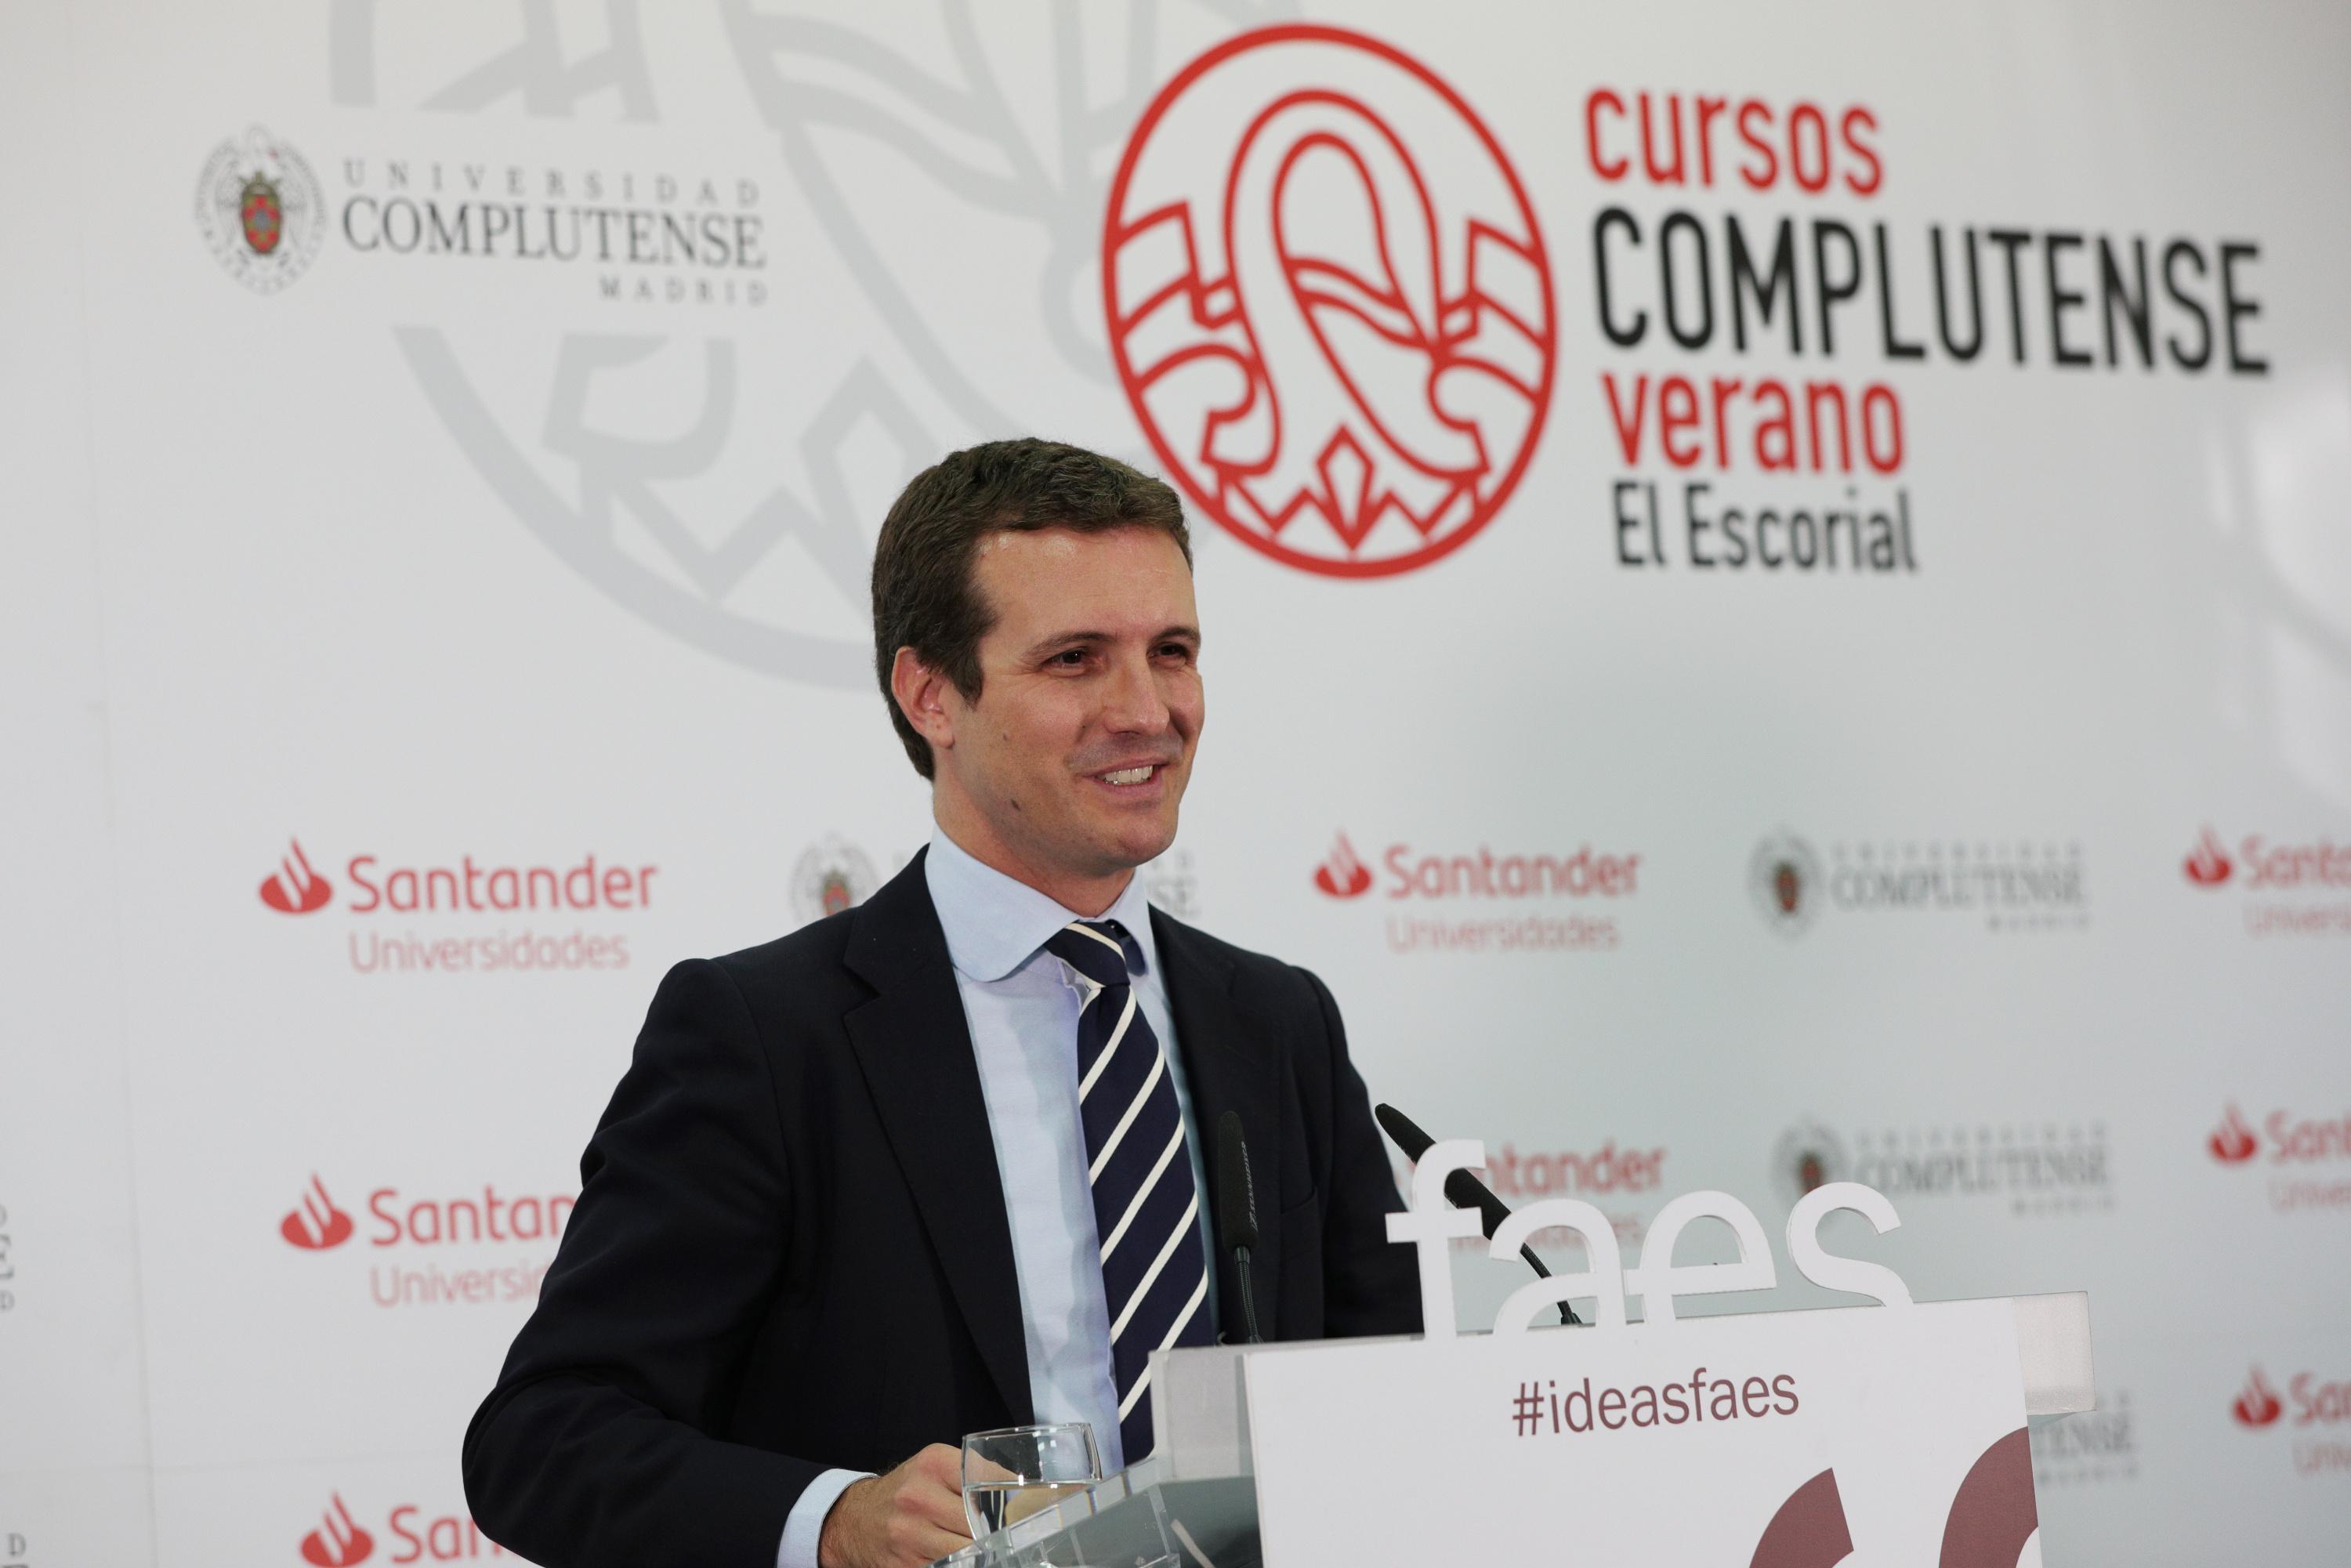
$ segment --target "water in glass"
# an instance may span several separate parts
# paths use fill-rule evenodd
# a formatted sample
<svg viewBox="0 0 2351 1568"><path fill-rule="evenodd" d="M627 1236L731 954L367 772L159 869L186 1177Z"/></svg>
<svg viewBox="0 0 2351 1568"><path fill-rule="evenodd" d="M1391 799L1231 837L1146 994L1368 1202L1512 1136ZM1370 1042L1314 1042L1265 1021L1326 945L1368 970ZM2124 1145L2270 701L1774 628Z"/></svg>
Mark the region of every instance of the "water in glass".
<svg viewBox="0 0 2351 1568"><path fill-rule="evenodd" d="M962 1490L967 1521L976 1540L1084 1491L1102 1479L1098 1451L1089 1424L1076 1422L1009 1428L970 1434L962 1442Z"/></svg>

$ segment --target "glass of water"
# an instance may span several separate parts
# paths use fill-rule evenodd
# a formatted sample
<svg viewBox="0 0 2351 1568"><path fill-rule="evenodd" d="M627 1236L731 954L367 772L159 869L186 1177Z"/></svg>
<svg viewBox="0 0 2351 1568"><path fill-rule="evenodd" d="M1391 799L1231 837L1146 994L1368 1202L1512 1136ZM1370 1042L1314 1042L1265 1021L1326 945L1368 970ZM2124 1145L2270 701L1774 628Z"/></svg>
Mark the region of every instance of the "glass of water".
<svg viewBox="0 0 2351 1568"><path fill-rule="evenodd" d="M961 1443L962 1492L967 1521L976 1541L1090 1488L1102 1479L1099 1455L1090 1424L1074 1423L1027 1426L968 1434Z"/></svg>

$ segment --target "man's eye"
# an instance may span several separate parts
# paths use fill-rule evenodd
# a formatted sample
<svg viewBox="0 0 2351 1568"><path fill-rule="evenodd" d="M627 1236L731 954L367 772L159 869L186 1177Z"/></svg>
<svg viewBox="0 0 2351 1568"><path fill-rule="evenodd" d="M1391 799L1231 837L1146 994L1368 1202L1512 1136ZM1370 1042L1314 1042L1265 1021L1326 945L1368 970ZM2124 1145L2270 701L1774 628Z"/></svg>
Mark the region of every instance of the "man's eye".
<svg viewBox="0 0 2351 1568"><path fill-rule="evenodd" d="M1053 655L1050 663L1066 667L1076 667L1083 663L1085 655L1082 649L1071 649Z"/></svg>

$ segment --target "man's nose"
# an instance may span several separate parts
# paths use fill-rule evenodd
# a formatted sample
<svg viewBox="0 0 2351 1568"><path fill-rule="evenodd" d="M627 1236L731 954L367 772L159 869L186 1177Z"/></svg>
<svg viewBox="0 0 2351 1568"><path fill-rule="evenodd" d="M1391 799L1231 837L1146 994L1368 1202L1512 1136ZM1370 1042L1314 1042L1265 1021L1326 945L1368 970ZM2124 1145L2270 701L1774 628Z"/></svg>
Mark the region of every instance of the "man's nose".
<svg viewBox="0 0 2351 1568"><path fill-rule="evenodd" d="M1163 734L1170 725L1170 710L1160 690L1156 674L1147 656L1138 655L1115 661L1110 673L1102 716L1104 726L1115 733Z"/></svg>

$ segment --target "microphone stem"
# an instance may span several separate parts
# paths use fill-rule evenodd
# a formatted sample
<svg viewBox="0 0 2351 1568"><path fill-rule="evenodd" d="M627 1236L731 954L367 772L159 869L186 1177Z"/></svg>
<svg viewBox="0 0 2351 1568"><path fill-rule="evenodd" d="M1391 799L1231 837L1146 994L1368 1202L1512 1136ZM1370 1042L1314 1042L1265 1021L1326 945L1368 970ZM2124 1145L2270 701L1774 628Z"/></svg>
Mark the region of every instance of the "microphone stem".
<svg viewBox="0 0 2351 1568"><path fill-rule="evenodd" d="M1249 1269L1250 1250L1246 1247L1235 1247L1234 1252L1238 1267L1245 1338L1245 1343L1254 1345L1262 1343L1256 1317Z"/></svg>
<svg viewBox="0 0 2351 1568"><path fill-rule="evenodd" d="M1539 1277L1549 1279L1552 1273L1530 1245L1522 1245L1520 1250L1523 1259ZM1583 1326L1580 1320L1576 1317L1568 1302L1562 1301L1557 1303L1561 1318L1561 1326Z"/></svg>

